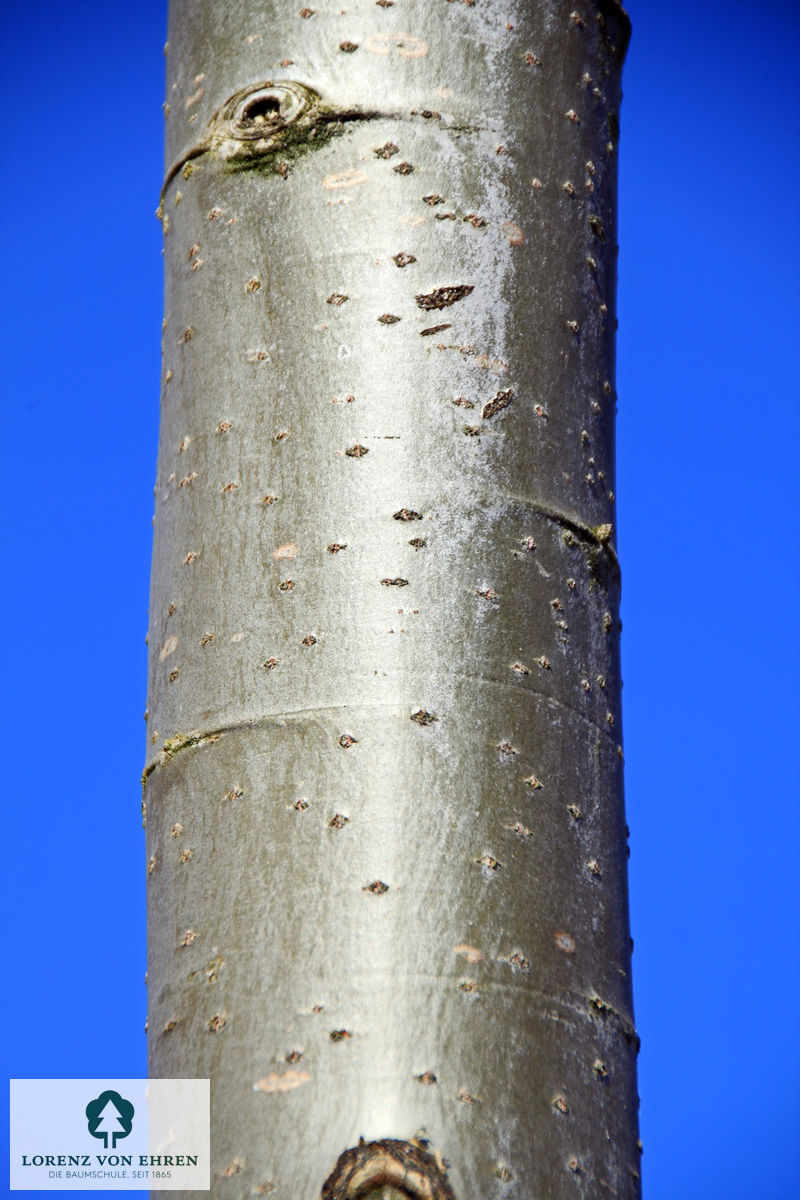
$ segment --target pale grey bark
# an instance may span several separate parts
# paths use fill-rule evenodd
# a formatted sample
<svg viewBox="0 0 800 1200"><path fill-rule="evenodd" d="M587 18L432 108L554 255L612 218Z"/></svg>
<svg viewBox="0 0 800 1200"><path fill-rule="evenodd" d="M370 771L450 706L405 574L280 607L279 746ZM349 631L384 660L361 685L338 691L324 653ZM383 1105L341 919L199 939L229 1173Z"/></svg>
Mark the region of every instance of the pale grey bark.
<svg viewBox="0 0 800 1200"><path fill-rule="evenodd" d="M164 367L151 606L148 764L145 776L150 892L149 1024L152 1074L212 1078L212 1194L304 1200L380 1195L424 1198L639 1196L637 1129L623 810L613 448L617 134L627 20L616 2L402 0L337 6L172 0L168 52Z"/></svg>

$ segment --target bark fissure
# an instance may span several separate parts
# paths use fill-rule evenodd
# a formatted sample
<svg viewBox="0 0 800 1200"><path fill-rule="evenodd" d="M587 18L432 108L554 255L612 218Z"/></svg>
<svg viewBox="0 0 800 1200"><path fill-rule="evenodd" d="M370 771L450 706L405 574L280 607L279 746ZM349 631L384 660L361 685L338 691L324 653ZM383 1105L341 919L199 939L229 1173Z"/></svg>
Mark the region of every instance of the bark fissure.
<svg viewBox="0 0 800 1200"><path fill-rule="evenodd" d="M352 712L366 706L354 702L349 704L317 706L310 708L269 713L262 712L255 716L206 730L176 735L171 739L167 739L159 754L147 763L142 774L143 788L153 772L168 765L181 751L199 748L212 744L226 734L234 731L251 730L255 732L266 727L281 728L287 721L298 720L326 713ZM527 686L524 693L567 712L579 722L584 723L616 748L616 739L609 731L607 722L603 723L592 719L546 691ZM460 680L471 680L483 686L499 688L508 693L512 693L517 685L510 685L504 681L480 675L468 675L462 671L457 675ZM398 705L396 701L387 701L380 704L370 704L365 707L375 711L382 708L396 712ZM421 673L418 677L421 681L425 676Z"/></svg>
<svg viewBox="0 0 800 1200"><path fill-rule="evenodd" d="M451 973L443 972L433 975L410 972L406 977L409 983L434 985L445 982L450 990L461 992L466 998L463 1003L480 1003L481 997L502 996L513 1002L517 1001L529 1012L536 1012L548 1021L561 1022L576 1018L588 1023L596 1033L610 1027L612 1034L621 1038L638 1053L640 1040L634 1022L592 993L572 993L566 988L557 993L547 993L531 988L522 981L527 975L520 975L520 983L503 983L492 979L476 982L465 975L467 970L475 972L475 965L462 969L462 976L455 981ZM386 987L376 970L372 974L365 972L352 973L353 984L362 987L377 988ZM509 957L500 956L484 956L480 960L485 969L509 968ZM241 996L256 1001L263 999L264 991L257 989L242 989ZM355 1036L349 1030L339 1040ZM465 982L476 986L464 987Z"/></svg>
<svg viewBox="0 0 800 1200"><path fill-rule="evenodd" d="M615 549L609 540L612 530L610 525L595 527L588 525L576 515L562 511L538 500L520 495L511 495L506 493L503 498L523 505L545 517L550 521L571 531L584 541L588 542L607 555L616 574L620 574L620 565Z"/></svg>

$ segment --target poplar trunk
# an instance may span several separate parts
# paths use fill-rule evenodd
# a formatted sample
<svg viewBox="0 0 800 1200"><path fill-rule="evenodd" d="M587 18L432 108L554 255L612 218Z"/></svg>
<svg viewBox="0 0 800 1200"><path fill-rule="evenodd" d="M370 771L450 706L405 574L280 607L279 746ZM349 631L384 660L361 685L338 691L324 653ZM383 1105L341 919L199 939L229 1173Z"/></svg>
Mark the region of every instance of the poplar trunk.
<svg viewBox="0 0 800 1200"><path fill-rule="evenodd" d="M615 0L362 0L347 7L172 0L167 53L167 174L160 210L166 241L164 356L150 623L148 758L144 779L149 873L149 1030L151 1075L212 1079L212 1195L304 1200L638 1197L637 1123L620 727L619 586L614 507L616 179L620 77L629 24Z"/></svg>

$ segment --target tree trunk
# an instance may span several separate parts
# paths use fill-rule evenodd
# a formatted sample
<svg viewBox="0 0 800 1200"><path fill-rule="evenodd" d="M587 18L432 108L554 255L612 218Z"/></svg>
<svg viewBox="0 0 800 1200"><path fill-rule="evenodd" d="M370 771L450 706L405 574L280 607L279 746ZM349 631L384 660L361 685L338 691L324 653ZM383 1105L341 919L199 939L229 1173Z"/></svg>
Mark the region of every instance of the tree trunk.
<svg viewBox="0 0 800 1200"><path fill-rule="evenodd" d="M149 733L145 784L150 885L150 1051L153 1076L212 1078L212 1193L297 1200L417 1197L421 1200L639 1195L622 772L613 446L617 131L627 19L615 0L378 0L348 7L172 0L167 61L166 321L150 628Z"/></svg>

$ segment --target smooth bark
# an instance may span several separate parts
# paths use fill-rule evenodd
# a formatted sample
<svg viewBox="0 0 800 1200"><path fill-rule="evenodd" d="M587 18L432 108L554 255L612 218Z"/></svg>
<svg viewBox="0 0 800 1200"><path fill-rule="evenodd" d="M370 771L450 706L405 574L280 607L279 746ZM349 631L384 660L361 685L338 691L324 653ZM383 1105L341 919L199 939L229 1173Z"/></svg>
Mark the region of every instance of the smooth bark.
<svg viewBox="0 0 800 1200"><path fill-rule="evenodd" d="M425 1198L639 1196L639 1185L623 802L614 498L616 176L620 73L629 27L618 4L547 0L360 2L349 7L172 0L168 50L167 180L160 209L166 236L164 367L151 606L148 762L145 780L150 897L149 1020L152 1075L212 1078L212 1194L346 1200L366 1195Z"/></svg>

